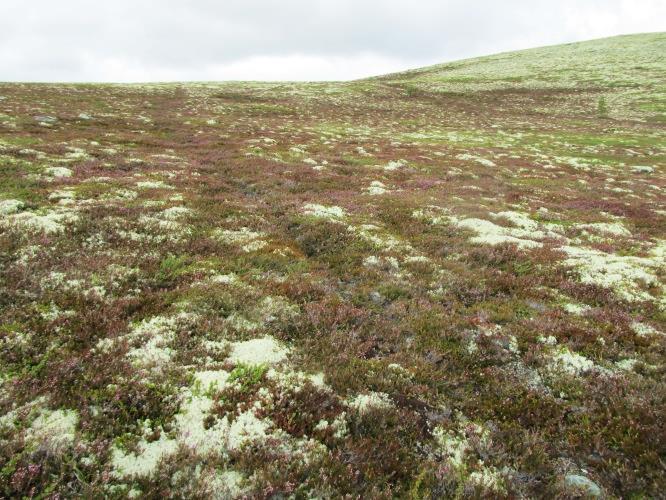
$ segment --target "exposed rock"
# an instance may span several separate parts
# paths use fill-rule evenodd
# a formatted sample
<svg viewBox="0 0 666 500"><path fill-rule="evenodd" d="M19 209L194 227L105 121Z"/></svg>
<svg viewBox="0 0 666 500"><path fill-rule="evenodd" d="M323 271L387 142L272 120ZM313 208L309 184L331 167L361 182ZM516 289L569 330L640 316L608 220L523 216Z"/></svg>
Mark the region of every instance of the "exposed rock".
<svg viewBox="0 0 666 500"><path fill-rule="evenodd" d="M602 494L601 488L595 483L586 477L581 475L573 474L569 474L564 478L565 485L569 488L574 489L583 493L588 497L601 498Z"/></svg>

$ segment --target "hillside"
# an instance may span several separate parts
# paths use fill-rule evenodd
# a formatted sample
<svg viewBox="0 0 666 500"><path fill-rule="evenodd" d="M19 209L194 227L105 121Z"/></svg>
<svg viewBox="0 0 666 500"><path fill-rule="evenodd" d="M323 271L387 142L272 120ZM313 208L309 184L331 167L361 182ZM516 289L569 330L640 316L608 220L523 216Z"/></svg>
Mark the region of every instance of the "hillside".
<svg viewBox="0 0 666 500"><path fill-rule="evenodd" d="M664 471L666 399L666 281L666 33L629 36L497 55L347 83L203 83L124 85L0 84L0 497L338 498L369 498L659 497L666 489Z"/></svg>
<svg viewBox="0 0 666 500"><path fill-rule="evenodd" d="M396 85L408 85L409 89L427 92L450 93L475 93L487 91L525 92L543 90L553 91L558 90L603 95L614 110L613 118L634 118L659 121L663 123L666 119L666 88L663 76L666 72L666 35L662 33L640 35L627 35L585 42L531 49L466 60L380 77L382 81Z"/></svg>

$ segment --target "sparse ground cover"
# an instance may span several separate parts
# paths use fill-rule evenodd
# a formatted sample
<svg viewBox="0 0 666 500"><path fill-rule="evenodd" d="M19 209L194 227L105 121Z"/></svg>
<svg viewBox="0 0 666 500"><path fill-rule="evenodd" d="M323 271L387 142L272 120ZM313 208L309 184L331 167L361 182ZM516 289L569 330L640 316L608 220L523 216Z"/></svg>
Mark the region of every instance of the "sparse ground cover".
<svg viewBox="0 0 666 500"><path fill-rule="evenodd" d="M357 82L324 84L260 83L137 85L0 85L0 497L364 497L660 497L666 489L666 386L664 382L666 345L666 176L666 34L624 37L484 58Z"/></svg>

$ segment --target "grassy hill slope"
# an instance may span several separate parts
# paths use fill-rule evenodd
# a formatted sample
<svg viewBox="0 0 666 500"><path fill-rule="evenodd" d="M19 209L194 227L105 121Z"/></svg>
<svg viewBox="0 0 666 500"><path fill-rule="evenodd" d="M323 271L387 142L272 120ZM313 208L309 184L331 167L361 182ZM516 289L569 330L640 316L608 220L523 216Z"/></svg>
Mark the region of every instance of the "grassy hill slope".
<svg viewBox="0 0 666 500"><path fill-rule="evenodd" d="M494 90L528 91L545 90L576 90L604 96L613 107L618 117L628 115L666 121L666 89L663 76L666 71L666 33L627 35L591 41L524 50L465 60L379 77L380 80L415 90L434 92L480 92Z"/></svg>

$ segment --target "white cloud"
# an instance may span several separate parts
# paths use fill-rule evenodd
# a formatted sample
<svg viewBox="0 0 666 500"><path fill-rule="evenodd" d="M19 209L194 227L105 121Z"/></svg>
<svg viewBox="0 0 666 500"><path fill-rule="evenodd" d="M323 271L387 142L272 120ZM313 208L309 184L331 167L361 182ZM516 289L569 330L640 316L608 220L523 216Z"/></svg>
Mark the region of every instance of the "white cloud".
<svg viewBox="0 0 666 500"><path fill-rule="evenodd" d="M125 82L148 81L219 81L223 80L298 81L325 81L360 78L372 75L385 74L414 66L414 61L394 59L380 55L368 53L352 54L346 57L298 54L267 56L252 56L224 63L208 63L196 69L194 73L188 68L181 68L174 66L146 64L136 59L111 57L98 59L93 53L87 53L82 58L78 73L80 81L118 81Z"/></svg>
<svg viewBox="0 0 666 500"><path fill-rule="evenodd" d="M263 0L193 0L186 2L171 0L116 0L112 2L25 0L1 0L0 5L0 80L93 81L202 80L233 79L302 80L349 79L483 54L625 33L666 30L666 2L661 0L507 0L502 2L458 0L293 0L286 2Z"/></svg>
<svg viewBox="0 0 666 500"><path fill-rule="evenodd" d="M565 21L568 28L577 39L599 38L619 34L659 31L666 31L666 3L662 0L613 0L615 1L565 2Z"/></svg>
<svg viewBox="0 0 666 500"><path fill-rule="evenodd" d="M342 78L351 79L360 78L370 75L383 74L399 70L408 66L409 62L374 54L365 54L361 53L348 56L331 56L325 57L321 56L297 54L284 56L256 56L223 65L217 65L209 68L210 80L219 79L294 80L334 80Z"/></svg>

